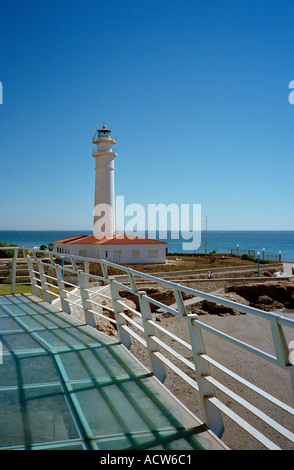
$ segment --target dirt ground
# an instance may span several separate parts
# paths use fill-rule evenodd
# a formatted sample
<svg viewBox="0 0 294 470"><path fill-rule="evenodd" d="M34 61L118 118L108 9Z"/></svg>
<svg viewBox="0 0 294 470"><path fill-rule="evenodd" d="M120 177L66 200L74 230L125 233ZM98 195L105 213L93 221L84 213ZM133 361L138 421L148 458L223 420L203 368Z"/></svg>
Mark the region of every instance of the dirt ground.
<svg viewBox="0 0 294 470"><path fill-rule="evenodd" d="M166 258L166 263L158 264L136 264L134 265L128 264L127 267L141 272L149 273L153 273L177 271L202 269L209 270L213 270L217 268L234 267L240 266L241 267L257 267L257 263L252 260L242 259L240 256L227 254L220 254L217 253L213 254L173 255L169 254ZM99 263L92 262L94 263L90 263L90 272L94 274L98 274L100 267ZM108 270L109 274L122 274L120 270L110 267ZM272 262L268 262L267 265L270 266Z"/></svg>

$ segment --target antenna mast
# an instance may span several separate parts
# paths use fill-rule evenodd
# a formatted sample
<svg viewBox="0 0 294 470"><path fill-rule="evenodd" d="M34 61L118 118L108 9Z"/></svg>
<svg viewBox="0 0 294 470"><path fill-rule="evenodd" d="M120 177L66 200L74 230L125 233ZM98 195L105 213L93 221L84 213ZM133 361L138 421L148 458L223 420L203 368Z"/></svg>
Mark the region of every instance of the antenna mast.
<svg viewBox="0 0 294 470"><path fill-rule="evenodd" d="M207 253L207 219L209 216L207 215L203 217L207 218L206 219L205 228L205 253Z"/></svg>

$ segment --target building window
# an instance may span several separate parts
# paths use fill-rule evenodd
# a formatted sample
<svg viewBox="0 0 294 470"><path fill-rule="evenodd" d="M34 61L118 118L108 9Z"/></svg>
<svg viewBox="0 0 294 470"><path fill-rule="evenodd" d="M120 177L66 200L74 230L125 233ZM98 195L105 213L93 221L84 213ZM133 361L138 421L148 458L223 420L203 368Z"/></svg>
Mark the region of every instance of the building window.
<svg viewBox="0 0 294 470"><path fill-rule="evenodd" d="M79 250L79 256L86 257L87 257L87 250Z"/></svg>
<svg viewBox="0 0 294 470"><path fill-rule="evenodd" d="M114 253L114 261L120 261L121 255L122 255L122 251L120 250L115 250Z"/></svg>
<svg viewBox="0 0 294 470"><path fill-rule="evenodd" d="M132 250L132 257L135 258L139 258L140 256L140 251L138 250Z"/></svg>
<svg viewBox="0 0 294 470"><path fill-rule="evenodd" d="M148 257L151 258L158 258L158 250L148 250Z"/></svg>

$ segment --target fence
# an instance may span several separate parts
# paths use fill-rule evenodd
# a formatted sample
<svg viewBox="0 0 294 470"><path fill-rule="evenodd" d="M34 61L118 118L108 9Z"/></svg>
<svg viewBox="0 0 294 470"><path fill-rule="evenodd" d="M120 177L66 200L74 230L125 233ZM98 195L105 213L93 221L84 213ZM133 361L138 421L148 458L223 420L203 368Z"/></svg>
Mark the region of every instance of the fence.
<svg viewBox="0 0 294 470"><path fill-rule="evenodd" d="M242 256L242 255L246 255L251 258L255 258L255 259L259 256L260 260L265 260L281 262L281 253L276 254L274 253L267 252L264 250L243 250L239 248L232 248L230 251L231 254Z"/></svg>
<svg viewBox="0 0 294 470"><path fill-rule="evenodd" d="M52 299L58 299L60 303L60 310L72 315L74 308L80 309L84 322L95 329L99 317L112 323L117 330L118 338L128 350L134 342L147 351L150 370L161 382L165 381L167 374L174 374L197 394L202 420L217 436L221 437L228 423L236 425L264 447L270 449L281 449L272 437L271 429L278 433L277 442L283 442L283 448L294 448L294 434L291 430L291 424L286 427L285 422L289 420L293 423L294 408L290 405L294 388L294 367L291 361L291 349L289 345L293 344L294 320L274 313L270 313L209 294L102 260L95 260L100 266L101 274L95 275L88 273L88 266L92 259L66 255L71 261L71 265L58 264L56 257L61 255L51 252L42 252L48 259L38 258L35 249L29 255L23 250L24 259L19 260L16 249L12 265L12 275L11 292L15 293L15 275L18 262L27 261L33 294L44 299L47 303L52 303ZM188 296L207 300L233 309L263 321L269 328L273 353L261 349L255 344L250 344L223 332L202 321L200 316L188 313L183 298ZM211 335L216 339L230 343L233 352L235 347L244 354L249 353L254 359L256 381L250 382L246 376L241 376L242 363L238 362L234 370L230 370L226 364L220 363L218 355L214 357L208 352L209 344L207 338ZM259 383L258 367L263 368L266 363L276 371L281 370L289 382L289 399L287 403L274 396ZM186 325L189 339L178 336L164 328L154 319L153 310L159 308ZM151 280L162 289L167 289L175 300L175 306L154 298L151 293L139 290L136 280ZM113 267L128 277L128 286L108 273ZM137 300L135 309L125 301L124 292ZM65 280L66 272L77 280L73 283ZM104 288L100 293L96 287L97 283L108 287L108 293ZM275 409L273 415L267 412L268 406ZM86 270L78 269L86 265ZM263 401L268 405L263 408Z"/></svg>

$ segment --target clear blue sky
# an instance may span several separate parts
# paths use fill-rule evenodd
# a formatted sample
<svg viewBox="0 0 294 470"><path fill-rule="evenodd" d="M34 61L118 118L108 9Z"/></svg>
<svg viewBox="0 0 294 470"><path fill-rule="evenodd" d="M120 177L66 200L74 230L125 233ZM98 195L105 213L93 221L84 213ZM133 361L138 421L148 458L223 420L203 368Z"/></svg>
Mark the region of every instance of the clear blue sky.
<svg viewBox="0 0 294 470"><path fill-rule="evenodd" d="M294 229L293 207L294 197L294 106L289 103L289 82L294 79L294 0L191 0L106 1L94 0L0 0L0 80L3 85L3 102L0 106L1 198L0 229L53 229L88 230L92 228L94 192L94 165L91 137L104 120L118 139L115 180L116 194L125 196L126 203L202 204L202 215L208 215L208 229L248 230Z"/></svg>

